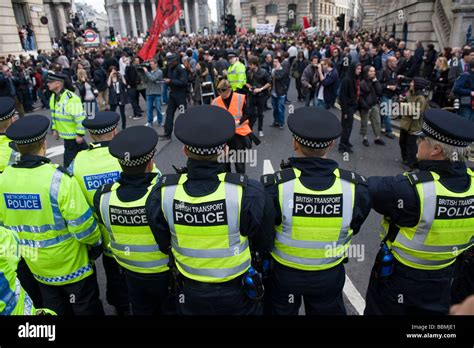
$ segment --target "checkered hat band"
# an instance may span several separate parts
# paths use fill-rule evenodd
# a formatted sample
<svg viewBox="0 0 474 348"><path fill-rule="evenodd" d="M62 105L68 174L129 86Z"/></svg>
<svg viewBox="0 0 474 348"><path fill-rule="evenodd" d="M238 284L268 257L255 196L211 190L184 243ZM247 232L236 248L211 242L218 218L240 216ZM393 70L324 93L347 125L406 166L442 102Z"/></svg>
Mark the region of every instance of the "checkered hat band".
<svg viewBox="0 0 474 348"><path fill-rule="evenodd" d="M118 124L114 124L114 125L105 128L95 129L88 129L90 133L90 134L97 135L105 134L112 131L116 128Z"/></svg>
<svg viewBox="0 0 474 348"><path fill-rule="evenodd" d="M186 145L186 148L191 152L198 155L205 155L203 156L209 155L213 155L218 153L224 149L225 145L226 144L224 144L211 148L200 148Z"/></svg>
<svg viewBox="0 0 474 348"><path fill-rule="evenodd" d="M294 139L301 144L308 147L313 148L327 148L331 144L333 140L325 141L321 142L304 139L300 137L295 134L293 134Z"/></svg>
<svg viewBox="0 0 474 348"><path fill-rule="evenodd" d="M128 167L134 167L142 165L146 163L151 159L152 159L155 153L155 150L153 150L153 151L146 155L135 159L131 160L120 159L118 160L121 165Z"/></svg>
<svg viewBox="0 0 474 348"><path fill-rule="evenodd" d="M14 107L11 111L4 115L0 116L0 121L6 120L14 116L15 112L15 108Z"/></svg>
<svg viewBox="0 0 474 348"><path fill-rule="evenodd" d="M19 145L25 145L34 143L39 141L45 137L47 133L47 131L42 134L36 137L27 139L14 140L14 144L15 143Z"/></svg>
<svg viewBox="0 0 474 348"><path fill-rule="evenodd" d="M470 143L471 142L462 140L451 138L435 130L431 127L425 122L424 121L422 128L425 133L432 138L446 144L459 147L466 147L470 145Z"/></svg>

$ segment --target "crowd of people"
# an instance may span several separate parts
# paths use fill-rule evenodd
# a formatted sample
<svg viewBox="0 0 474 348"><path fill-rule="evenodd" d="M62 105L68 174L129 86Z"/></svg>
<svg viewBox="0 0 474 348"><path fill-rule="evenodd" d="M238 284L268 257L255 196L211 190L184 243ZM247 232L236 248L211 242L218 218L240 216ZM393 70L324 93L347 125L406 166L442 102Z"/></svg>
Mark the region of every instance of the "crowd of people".
<svg viewBox="0 0 474 348"><path fill-rule="evenodd" d="M70 78L68 89L77 93L89 111L119 110L122 118L122 128L126 127L127 116L139 120L144 112L140 106L140 95L146 102L146 125L151 126L156 118L157 125L164 126L162 106L168 104L167 114L173 113L178 105L209 104L218 91L217 87L220 80L233 78L238 67L239 80L232 81L232 90L248 95L247 112L250 116L252 128L256 122L259 136L263 136L263 112L273 107L274 127L285 128L285 104L289 104L288 93L293 78L299 102L328 109L336 105L341 109L343 133L339 146L341 152L352 152L350 139L354 115L357 111L362 119L360 132L364 146L369 146L367 126L369 119L372 126L375 144L383 145L382 134L393 139L392 119L402 116L400 145L404 163L411 167L416 166L416 159L406 154L414 151L410 137L419 127L416 117L394 113L395 104L412 101L421 102L422 107L448 108L473 121L472 97L474 89L473 75L474 49L470 46L447 48L438 53L432 44L424 45L418 41L414 50L408 49L405 42L387 34L360 32L309 36L302 33L273 34L264 36L249 34L234 36L217 35L201 36L179 36L163 37L158 46L156 56L148 62L143 62L138 56L140 45L133 41L122 44L116 48L104 47L86 48L71 31L62 42L61 48L50 52L39 51L37 56L1 57L0 95L14 97L20 117L33 110L33 104L48 109L49 93L45 81L49 71L67 74ZM177 75L185 82L180 86L174 86L174 92L170 98L170 84L164 81ZM167 55L178 55L177 68L169 69ZM125 107L131 103L131 111ZM170 135L169 127L164 133Z"/></svg>

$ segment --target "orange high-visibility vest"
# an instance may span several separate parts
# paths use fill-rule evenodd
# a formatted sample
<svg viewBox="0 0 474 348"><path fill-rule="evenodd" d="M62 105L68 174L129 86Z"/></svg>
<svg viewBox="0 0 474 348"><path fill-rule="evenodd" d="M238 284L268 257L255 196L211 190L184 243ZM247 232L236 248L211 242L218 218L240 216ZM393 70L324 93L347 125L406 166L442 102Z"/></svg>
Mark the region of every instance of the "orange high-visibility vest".
<svg viewBox="0 0 474 348"><path fill-rule="evenodd" d="M231 113L234 118L236 127L235 133L242 136L245 136L251 133L252 131L249 125L249 121L247 120L241 124L239 124L241 119L243 115L243 108L245 101L246 96L238 93L233 92L231 103L229 104L229 108L227 108L221 96L218 97L213 100L212 105L218 106L225 109Z"/></svg>

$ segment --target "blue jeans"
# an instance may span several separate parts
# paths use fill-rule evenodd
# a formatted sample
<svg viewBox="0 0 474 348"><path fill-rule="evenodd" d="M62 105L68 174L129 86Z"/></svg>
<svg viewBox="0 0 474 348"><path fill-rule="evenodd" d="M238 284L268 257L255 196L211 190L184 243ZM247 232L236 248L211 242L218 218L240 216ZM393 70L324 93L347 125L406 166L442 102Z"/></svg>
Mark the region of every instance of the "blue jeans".
<svg viewBox="0 0 474 348"><path fill-rule="evenodd" d="M392 112L391 108L386 107L384 108L387 112L387 114L383 115L383 124L385 127L385 132L388 133L392 133L392 132L391 113ZM386 105L390 105L390 100L392 99L385 96L382 96L381 99L382 103L385 103Z"/></svg>
<svg viewBox="0 0 474 348"><path fill-rule="evenodd" d="M468 106L461 106L458 112L458 115L471 121L474 121L474 110L470 109L472 108Z"/></svg>
<svg viewBox="0 0 474 348"><path fill-rule="evenodd" d="M284 119L285 113L285 101L286 97L285 95L276 97L272 95L272 103L274 122L280 125L281 126L283 126L285 121Z"/></svg>
<svg viewBox="0 0 474 348"><path fill-rule="evenodd" d="M163 84L162 93L162 95L163 103L166 104L168 103L168 92L169 88L168 84Z"/></svg>
<svg viewBox="0 0 474 348"><path fill-rule="evenodd" d="M314 104L316 107L323 108L327 110L331 109L330 108L330 105L322 100L317 98L314 98Z"/></svg>
<svg viewBox="0 0 474 348"><path fill-rule="evenodd" d="M154 104L157 110L157 116L158 124L162 123L161 102L161 95L147 95L146 97L147 109L147 119L148 123L152 124L153 122L153 118Z"/></svg>
<svg viewBox="0 0 474 348"><path fill-rule="evenodd" d="M28 47L29 45L29 50L34 50L36 49L35 45L34 38L33 36L29 36L28 38L27 36Z"/></svg>

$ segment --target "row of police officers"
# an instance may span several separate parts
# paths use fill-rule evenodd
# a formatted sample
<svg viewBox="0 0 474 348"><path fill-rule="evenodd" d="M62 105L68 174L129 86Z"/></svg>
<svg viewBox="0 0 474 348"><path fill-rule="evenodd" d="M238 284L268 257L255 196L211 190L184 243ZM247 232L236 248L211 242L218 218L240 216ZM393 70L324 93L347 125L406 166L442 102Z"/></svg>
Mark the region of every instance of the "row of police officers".
<svg viewBox="0 0 474 348"><path fill-rule="evenodd" d="M372 271L366 298L366 314L448 313L452 290L459 301L473 292L472 264L466 251L474 244L474 173L465 164L467 147L474 139L474 124L443 110L428 110L424 115L423 132L419 134L418 157L422 171L391 177L365 177L341 168L327 156L341 132L340 122L329 111L307 107L296 110L288 119L295 155L276 173L263 176L259 182L241 174L225 172L219 156L228 149L226 144L236 135L236 120L224 107L206 106L192 107L176 119L174 134L183 144L188 166L175 174L162 175L153 163L159 138L153 129L141 126L131 127L117 134L118 114L104 111L81 122L93 140L86 151L80 151L67 170L46 158L46 135L51 127L49 119L39 115L28 116L11 124L14 106L9 99L0 99L0 128L6 130L1 144L10 142L14 149L1 145L3 172L0 176L0 239L3 245L18 245L25 267L18 267L19 253L0 255L0 313L5 314L30 314L42 307L59 314L103 314L96 274L96 262L101 253L107 281L107 300L121 314L156 314L209 315L216 314L257 315L261 314L296 315L303 299L307 314L346 314L342 293L345 280L344 265L353 235L358 234L372 207L384 216L381 248ZM7 166L13 151L19 152L18 162Z"/></svg>

